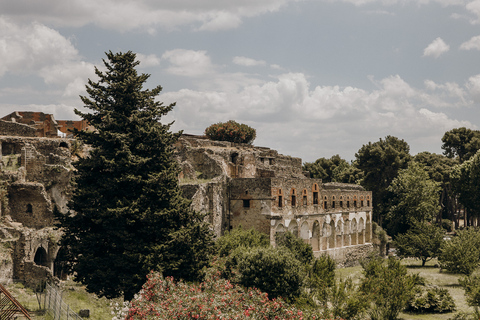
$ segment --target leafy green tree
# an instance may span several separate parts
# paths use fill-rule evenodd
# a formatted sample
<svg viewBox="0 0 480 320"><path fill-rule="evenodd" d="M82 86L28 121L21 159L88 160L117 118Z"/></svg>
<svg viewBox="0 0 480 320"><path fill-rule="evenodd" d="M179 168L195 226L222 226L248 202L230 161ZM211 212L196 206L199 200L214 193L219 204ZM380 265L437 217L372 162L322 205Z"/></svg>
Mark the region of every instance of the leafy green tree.
<svg viewBox="0 0 480 320"><path fill-rule="evenodd" d="M397 256L404 258L410 257L422 260L422 266L425 266L425 263L430 260L437 257L440 253L443 242L444 233L443 229L433 224L420 223L405 233L397 235L394 244L397 250Z"/></svg>
<svg viewBox="0 0 480 320"><path fill-rule="evenodd" d="M312 178L320 179L324 182L328 183L329 182L356 183L360 177L360 170L353 166L343 159L338 155L333 155L330 159L324 158L318 158L315 162L311 163L308 162L303 165L303 170L309 172Z"/></svg>
<svg viewBox="0 0 480 320"><path fill-rule="evenodd" d="M256 130L245 124L240 124L232 120L228 120L230 121L224 123L220 122L216 124L211 125L205 129L205 134L210 140L227 141L237 143L244 143L251 144L255 140L256 136Z"/></svg>
<svg viewBox="0 0 480 320"><path fill-rule="evenodd" d="M470 228L457 231L457 235L448 241L445 241L442 247L441 253L438 258L441 267L449 272L470 275L478 266L480 262L480 230L477 228Z"/></svg>
<svg viewBox="0 0 480 320"><path fill-rule="evenodd" d="M443 145L442 146L445 155L450 158L458 158L459 162L464 162L474 155L480 148L480 131L468 129L464 127L456 128L446 132L442 138Z"/></svg>
<svg viewBox="0 0 480 320"><path fill-rule="evenodd" d="M372 320L392 320L397 319L398 315L406 306L409 300L413 297L416 284L416 280L414 276L408 274L407 269L404 265L401 265L400 261L390 256L386 261L382 258L378 257L361 263L363 268L363 273L364 277L361 281L360 287L366 298L370 300L372 304L368 312Z"/></svg>
<svg viewBox="0 0 480 320"><path fill-rule="evenodd" d="M429 222L436 216L439 209L439 193L440 189L438 184L430 179L427 173L422 166L412 161L406 169L401 169L398 175L387 189L392 195L390 206L387 216L388 224L388 233L393 236L399 233L403 233L419 223Z"/></svg>
<svg viewBox="0 0 480 320"><path fill-rule="evenodd" d="M164 275L191 280L198 278L201 269L207 262L210 250L213 246L212 237L207 224L203 222L203 217L190 209L190 202L182 197L178 182L179 168L173 156L173 146L181 133L174 134L169 131L171 124L164 125L158 121L172 109L174 104L166 106L155 100L162 88L158 86L151 90L142 88L150 75L137 73L135 67L139 64L133 52L123 53L106 52L105 73L95 68L99 82L89 81L86 87L89 97L80 97L91 113L75 112L96 128L95 132L75 131L77 138L91 146L90 154L74 163L76 169L74 181L75 190L69 205L70 215L59 215L60 225L64 233L62 243L73 266L74 278L85 284L88 291L110 298L122 296L129 301L140 289L150 271L161 271Z"/></svg>
<svg viewBox="0 0 480 320"><path fill-rule="evenodd" d="M434 181L440 183L441 189L440 198L441 212L438 218L441 219L445 218L454 221L456 216L457 206L456 195L452 188L452 183L453 179L452 175L454 166L458 164L458 160L438 154L427 152L421 152L414 156L414 161L424 166L424 168L428 173L429 177Z"/></svg>
<svg viewBox="0 0 480 320"><path fill-rule="evenodd" d="M455 180L454 189L458 194L458 200L468 209L474 213L474 215L480 215L480 150L474 156L460 165L454 168L454 174Z"/></svg>
<svg viewBox="0 0 480 320"><path fill-rule="evenodd" d="M411 159L409 146L405 141L392 136L388 136L384 139L381 139L377 142L363 145L355 155L357 168L363 171L363 177L360 183L367 190L371 190L373 198L373 220L383 226L383 220L388 211L389 207L388 203L391 195L387 189L390 184L397 175L400 169L405 169Z"/></svg>
<svg viewBox="0 0 480 320"><path fill-rule="evenodd" d="M459 279L459 282L465 291L465 295L468 305L474 307L477 318L480 314L479 310L480 304L480 276L478 272L474 272L474 273L465 278Z"/></svg>

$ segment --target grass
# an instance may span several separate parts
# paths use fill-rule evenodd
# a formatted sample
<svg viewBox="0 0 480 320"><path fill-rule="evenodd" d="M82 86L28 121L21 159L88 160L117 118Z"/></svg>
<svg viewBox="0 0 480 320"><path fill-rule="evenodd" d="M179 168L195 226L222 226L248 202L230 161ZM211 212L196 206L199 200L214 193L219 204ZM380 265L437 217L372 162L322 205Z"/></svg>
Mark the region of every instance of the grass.
<svg viewBox="0 0 480 320"><path fill-rule="evenodd" d="M111 300L104 298L98 298L96 295L86 292L85 288L81 285L72 281L68 281L64 283L62 291L62 298L65 304L69 305L70 309L77 313L82 309L90 309L90 320L105 320L112 319L113 315L111 313L112 309L110 304L115 303L121 303L120 299ZM40 307L37 297L32 289L26 288L21 283L16 283L6 286L9 291L15 298L18 302L28 310L32 319L39 320L52 320L51 316L44 314L44 311Z"/></svg>

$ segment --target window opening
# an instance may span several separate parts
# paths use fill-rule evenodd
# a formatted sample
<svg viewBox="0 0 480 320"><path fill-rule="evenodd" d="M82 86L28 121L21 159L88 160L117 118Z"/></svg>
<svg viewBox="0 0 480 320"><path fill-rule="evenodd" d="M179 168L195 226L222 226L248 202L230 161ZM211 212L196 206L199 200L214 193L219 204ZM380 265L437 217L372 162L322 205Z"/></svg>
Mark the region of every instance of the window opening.
<svg viewBox="0 0 480 320"><path fill-rule="evenodd" d="M281 195L279 195L278 198L278 207L282 207L283 203L282 205L283 200Z"/></svg>
<svg viewBox="0 0 480 320"><path fill-rule="evenodd" d="M246 199L248 200L243 200L243 207L246 208L250 208L250 200Z"/></svg>
<svg viewBox="0 0 480 320"><path fill-rule="evenodd" d="M27 204L26 208L26 212L29 213L33 213L33 208L31 204Z"/></svg>
<svg viewBox="0 0 480 320"><path fill-rule="evenodd" d="M314 205L318 205L318 192L313 192L313 203Z"/></svg>

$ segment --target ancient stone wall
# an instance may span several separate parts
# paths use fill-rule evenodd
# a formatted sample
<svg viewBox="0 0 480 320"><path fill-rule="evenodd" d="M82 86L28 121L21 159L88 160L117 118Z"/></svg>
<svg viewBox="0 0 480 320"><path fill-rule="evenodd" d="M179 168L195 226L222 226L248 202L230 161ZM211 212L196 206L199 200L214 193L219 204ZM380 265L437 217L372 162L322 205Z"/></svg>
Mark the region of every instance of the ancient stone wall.
<svg viewBox="0 0 480 320"><path fill-rule="evenodd" d="M36 136L36 129L28 125L19 123L11 122L3 120L0 120L0 135L13 136L34 137Z"/></svg>

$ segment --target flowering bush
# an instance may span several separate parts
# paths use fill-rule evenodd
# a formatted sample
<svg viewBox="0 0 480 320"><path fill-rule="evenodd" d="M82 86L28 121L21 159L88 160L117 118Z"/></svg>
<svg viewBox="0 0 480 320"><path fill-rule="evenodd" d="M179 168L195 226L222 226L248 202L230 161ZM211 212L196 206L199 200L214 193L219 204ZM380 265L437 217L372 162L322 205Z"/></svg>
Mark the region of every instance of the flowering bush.
<svg viewBox="0 0 480 320"><path fill-rule="evenodd" d="M281 299L269 299L267 294L252 288L246 289L232 284L227 280L221 279L218 273L207 275L205 282L197 284L189 284L182 281L176 281L171 277L163 278L160 274L151 272L147 277L147 281L140 293L132 302L126 320L150 320L157 319L161 320L190 319L297 319L304 319L303 313Z"/></svg>
<svg viewBox="0 0 480 320"><path fill-rule="evenodd" d="M205 129L205 134L210 140L226 141L238 143L252 143L256 137L256 130L244 124L240 124L230 119L227 123L221 123L213 124Z"/></svg>

